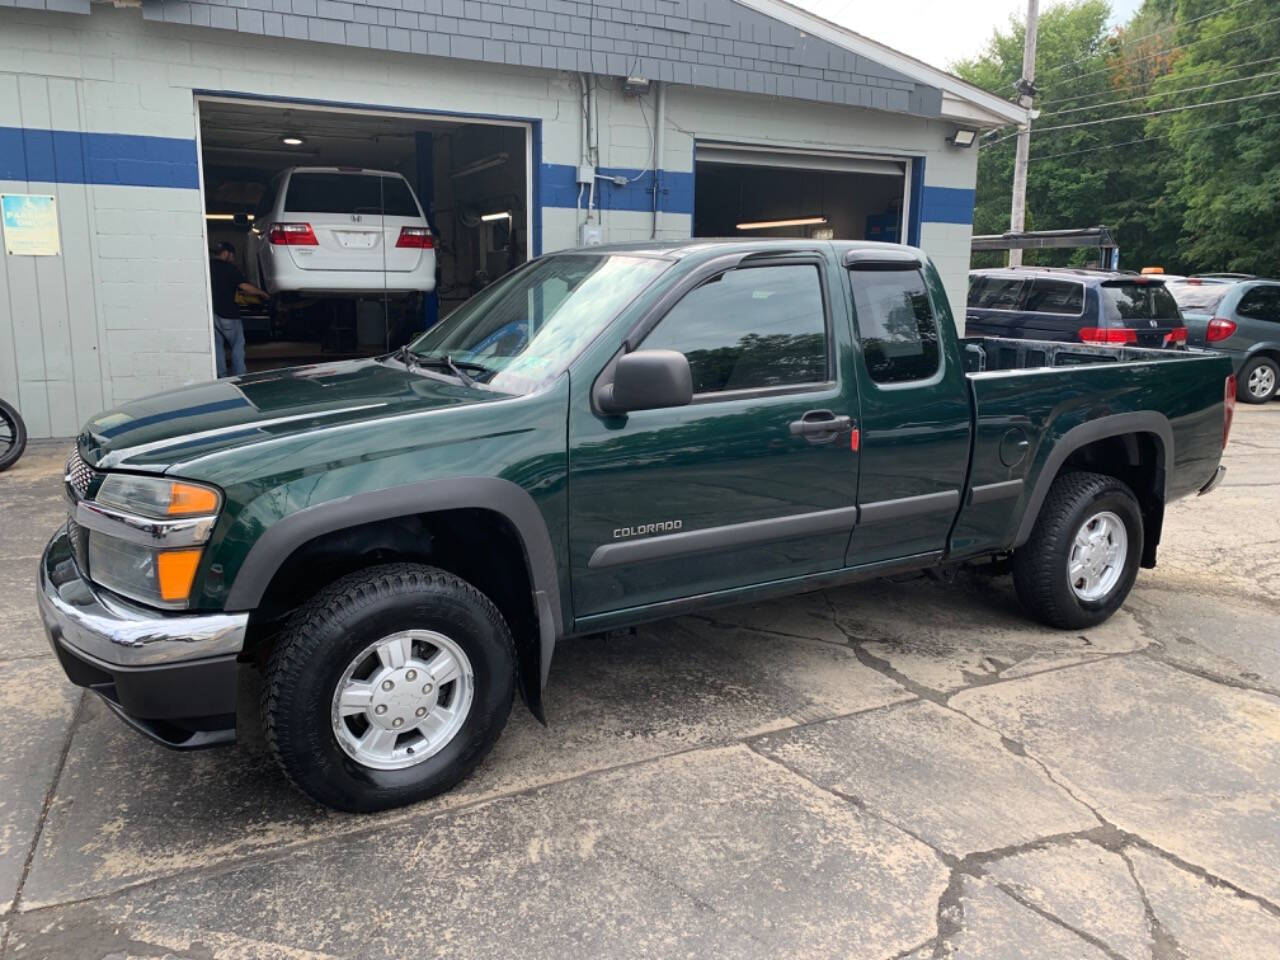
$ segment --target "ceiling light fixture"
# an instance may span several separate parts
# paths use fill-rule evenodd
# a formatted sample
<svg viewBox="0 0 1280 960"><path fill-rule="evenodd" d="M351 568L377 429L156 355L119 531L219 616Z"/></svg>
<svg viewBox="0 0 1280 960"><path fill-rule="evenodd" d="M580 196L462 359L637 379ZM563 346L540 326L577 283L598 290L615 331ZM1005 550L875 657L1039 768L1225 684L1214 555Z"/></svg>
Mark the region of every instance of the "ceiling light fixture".
<svg viewBox="0 0 1280 960"><path fill-rule="evenodd" d="M796 226L819 225L827 224L828 220L824 215L798 218L767 221L747 222L739 223L735 226L739 230L757 230Z"/></svg>
<svg viewBox="0 0 1280 960"><path fill-rule="evenodd" d="M509 154L505 152L500 152L466 165L450 173L451 178L462 178L481 171L504 165L509 161Z"/></svg>
<svg viewBox="0 0 1280 960"><path fill-rule="evenodd" d="M255 214L212 213L207 213L204 218L208 221L233 221L242 218L252 223L255 219Z"/></svg>
<svg viewBox="0 0 1280 960"><path fill-rule="evenodd" d="M496 212L483 215L480 217L481 221L487 222L491 222L505 219L510 220L512 216L510 212L504 211L502 212Z"/></svg>
<svg viewBox="0 0 1280 960"><path fill-rule="evenodd" d="M287 146L295 147L304 145L306 141L303 137L296 135L285 135L280 138L281 143Z"/></svg>

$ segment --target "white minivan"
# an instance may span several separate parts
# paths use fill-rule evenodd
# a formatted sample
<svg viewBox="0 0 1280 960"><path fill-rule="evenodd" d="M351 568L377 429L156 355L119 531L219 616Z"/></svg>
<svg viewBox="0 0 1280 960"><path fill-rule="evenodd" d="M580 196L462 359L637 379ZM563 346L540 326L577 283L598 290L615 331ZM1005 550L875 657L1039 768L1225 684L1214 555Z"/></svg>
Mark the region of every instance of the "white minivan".
<svg viewBox="0 0 1280 960"><path fill-rule="evenodd" d="M430 292L435 288L436 270L435 242L421 207L408 182L399 173L351 167L294 167L275 175L260 201L250 236L250 258L258 267L260 284L271 293L350 294Z"/></svg>

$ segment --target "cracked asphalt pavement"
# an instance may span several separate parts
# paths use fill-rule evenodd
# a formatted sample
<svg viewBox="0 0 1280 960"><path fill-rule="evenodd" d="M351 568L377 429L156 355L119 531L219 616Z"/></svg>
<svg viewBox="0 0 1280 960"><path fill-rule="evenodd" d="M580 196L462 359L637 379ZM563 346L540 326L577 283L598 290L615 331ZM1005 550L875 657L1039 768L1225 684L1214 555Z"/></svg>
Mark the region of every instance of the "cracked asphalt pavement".
<svg viewBox="0 0 1280 960"><path fill-rule="evenodd" d="M608 957L1088 958L1254 960L1280 955L1280 476L1280 404L1239 409L1220 489L1169 508L1159 568L1143 572L1127 606L1108 623L1083 633L1053 632L1021 615L1008 578L963 572L952 584L925 578L880 581L658 623L631 635L563 643L551 672L548 729L518 708L492 757L450 795L377 817L334 814L311 805L283 781L250 723L236 748L183 755L150 744L123 726L97 699L66 684L42 634L32 594L36 557L62 514L59 479L65 444L35 444L20 465L0 477L0 697L7 721L0 729L0 933L3 958Z"/></svg>

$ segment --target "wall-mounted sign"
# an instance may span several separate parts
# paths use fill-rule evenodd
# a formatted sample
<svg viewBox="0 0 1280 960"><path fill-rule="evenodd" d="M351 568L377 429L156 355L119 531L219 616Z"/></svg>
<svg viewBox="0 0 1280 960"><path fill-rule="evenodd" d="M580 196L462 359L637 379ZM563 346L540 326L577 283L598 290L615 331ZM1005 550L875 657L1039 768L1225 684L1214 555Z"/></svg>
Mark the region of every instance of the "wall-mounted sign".
<svg viewBox="0 0 1280 960"><path fill-rule="evenodd" d="M60 255L60 240L55 197L47 195L8 194L0 196L0 224L2 224L5 249L9 255L55 256Z"/></svg>

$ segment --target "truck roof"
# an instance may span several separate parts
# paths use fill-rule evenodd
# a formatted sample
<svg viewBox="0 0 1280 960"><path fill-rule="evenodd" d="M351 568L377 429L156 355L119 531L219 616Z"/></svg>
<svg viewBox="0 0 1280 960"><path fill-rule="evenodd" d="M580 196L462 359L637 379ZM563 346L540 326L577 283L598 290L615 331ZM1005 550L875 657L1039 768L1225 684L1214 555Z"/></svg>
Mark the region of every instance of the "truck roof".
<svg viewBox="0 0 1280 960"><path fill-rule="evenodd" d="M833 249L838 252L853 249L876 249L880 248L896 250L909 249L919 252L917 248L877 241L841 240L820 240L800 238L754 238L728 237L724 238L696 238L677 240L656 240L619 242L557 252L592 253L629 253L682 259L690 256L709 255L730 250L741 250L745 252L770 252L809 251L822 248Z"/></svg>

